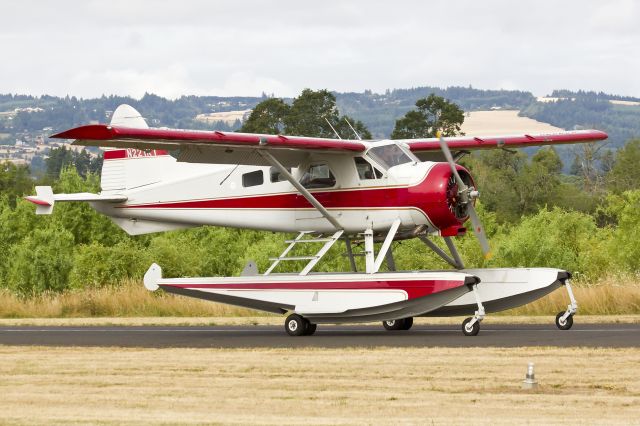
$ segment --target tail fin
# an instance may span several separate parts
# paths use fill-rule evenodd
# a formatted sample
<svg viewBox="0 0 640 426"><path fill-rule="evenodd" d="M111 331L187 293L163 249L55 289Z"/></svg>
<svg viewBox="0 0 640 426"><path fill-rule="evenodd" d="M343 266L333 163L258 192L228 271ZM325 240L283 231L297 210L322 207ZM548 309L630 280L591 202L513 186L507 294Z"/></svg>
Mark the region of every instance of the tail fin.
<svg viewBox="0 0 640 426"><path fill-rule="evenodd" d="M101 178L101 188L103 193L115 193L158 182L176 160L163 150L153 150L147 151L135 149L115 149L109 148L105 150ZM122 104L114 112L110 124L114 126L132 128L148 128L147 123L137 110L128 105Z"/></svg>

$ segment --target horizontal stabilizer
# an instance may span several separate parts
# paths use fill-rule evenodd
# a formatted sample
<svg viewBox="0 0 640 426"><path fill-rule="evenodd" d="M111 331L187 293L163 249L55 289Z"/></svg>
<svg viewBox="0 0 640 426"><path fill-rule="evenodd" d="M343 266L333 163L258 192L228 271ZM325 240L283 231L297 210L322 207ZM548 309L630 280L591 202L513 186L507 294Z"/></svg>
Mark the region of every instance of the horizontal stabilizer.
<svg viewBox="0 0 640 426"><path fill-rule="evenodd" d="M36 214L43 214L47 215L52 213L55 202L109 202L118 203L125 202L128 198L124 195L113 194L107 195L88 193L54 194L50 186L36 186L36 196L26 196L25 199L35 204L36 206Z"/></svg>

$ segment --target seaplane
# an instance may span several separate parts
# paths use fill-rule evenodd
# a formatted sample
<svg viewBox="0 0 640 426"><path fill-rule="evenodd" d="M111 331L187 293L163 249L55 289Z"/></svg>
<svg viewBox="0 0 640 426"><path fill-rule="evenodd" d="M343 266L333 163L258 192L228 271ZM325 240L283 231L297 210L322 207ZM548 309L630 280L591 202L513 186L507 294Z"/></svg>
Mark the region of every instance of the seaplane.
<svg viewBox="0 0 640 426"><path fill-rule="evenodd" d="M500 268L466 269L453 238L466 234L467 219L485 254L489 255L489 244L474 205L480 194L469 171L455 162L472 150L519 148L545 145L596 142L608 138L604 132L593 130L570 131L550 134L485 137L462 136L399 140L362 140L354 129L354 139L340 139L229 132L149 128L143 116L131 106L121 105L115 110L109 124L84 125L57 134L51 137L72 140L75 145L104 147L100 193L54 194L51 187L37 186L35 196L25 197L36 205L36 214L50 214L56 202L86 202L129 234L136 235L203 226L235 227L295 234L266 270L260 271L251 260L238 277L163 277L160 265L152 264L143 278L146 288L285 315L285 331L292 336L312 335L320 323L381 322L388 331L409 330L416 316L468 316L461 325L466 336L477 336L484 315L529 303L564 285L571 303L556 316L556 325L563 330L570 329L578 306L570 286L570 272L552 268ZM392 242L416 237L451 266L450 270L396 271ZM316 266L336 243L343 244L351 269L333 273L313 272ZM301 265L296 272L277 272L284 264ZM294 255L296 247L307 247L305 256ZM364 256L364 262L355 262L355 256ZM364 270L358 270L357 263L365 264Z"/></svg>

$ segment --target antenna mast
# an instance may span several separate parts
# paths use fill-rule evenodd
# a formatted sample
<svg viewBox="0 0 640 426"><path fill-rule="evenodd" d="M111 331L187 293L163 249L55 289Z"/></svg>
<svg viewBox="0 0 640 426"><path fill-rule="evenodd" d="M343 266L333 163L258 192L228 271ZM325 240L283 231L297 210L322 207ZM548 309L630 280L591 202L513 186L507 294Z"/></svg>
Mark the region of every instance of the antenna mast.
<svg viewBox="0 0 640 426"><path fill-rule="evenodd" d="M327 123L331 128L335 134L338 138L338 139L342 140L342 139L336 130L331 124L327 118L325 116L325 120Z"/></svg>
<svg viewBox="0 0 640 426"><path fill-rule="evenodd" d="M362 140L362 138L360 136L351 124L347 119L346 116L344 119L351 129L355 135L358 140Z"/></svg>

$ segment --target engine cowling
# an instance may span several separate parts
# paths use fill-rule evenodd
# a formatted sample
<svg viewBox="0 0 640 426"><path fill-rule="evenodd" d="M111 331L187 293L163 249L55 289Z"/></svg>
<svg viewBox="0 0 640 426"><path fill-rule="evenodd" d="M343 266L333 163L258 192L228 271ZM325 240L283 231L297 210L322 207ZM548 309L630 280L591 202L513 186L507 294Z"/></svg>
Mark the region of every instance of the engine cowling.
<svg viewBox="0 0 640 426"><path fill-rule="evenodd" d="M432 225L438 230L442 236L455 236L464 234L467 230L463 225L469 217L467 202L460 197L458 185L448 163L436 163L431 169L422 183L415 188L420 192L420 207L428 217ZM468 186L475 187L473 179L469 171L460 165L455 165L464 183ZM476 202L471 199L470 203Z"/></svg>

